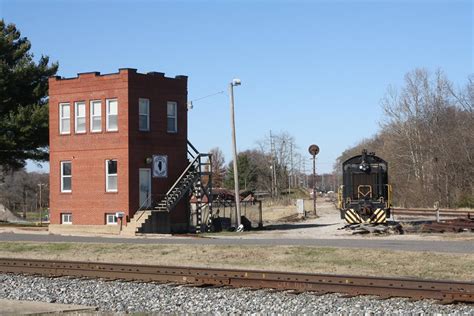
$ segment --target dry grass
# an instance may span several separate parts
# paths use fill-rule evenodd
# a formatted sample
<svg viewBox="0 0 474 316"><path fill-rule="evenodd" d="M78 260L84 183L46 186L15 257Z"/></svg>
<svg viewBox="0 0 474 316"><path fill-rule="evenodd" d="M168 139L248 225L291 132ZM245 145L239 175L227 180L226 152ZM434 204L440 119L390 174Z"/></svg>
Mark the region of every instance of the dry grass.
<svg viewBox="0 0 474 316"><path fill-rule="evenodd" d="M235 268L340 274L406 277L415 277L433 279L448 279L468 281L474 281L474 254L442 254L438 253L351 249L291 246L230 246L202 245L140 245L118 244L44 243L4 242L0 244L0 257L91 261L164 265Z"/></svg>

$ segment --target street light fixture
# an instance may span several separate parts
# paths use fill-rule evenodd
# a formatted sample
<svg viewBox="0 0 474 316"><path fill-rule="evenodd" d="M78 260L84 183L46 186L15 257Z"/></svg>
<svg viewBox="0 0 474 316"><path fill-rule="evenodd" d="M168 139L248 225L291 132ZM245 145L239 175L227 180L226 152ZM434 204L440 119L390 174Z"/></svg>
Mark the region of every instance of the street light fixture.
<svg viewBox="0 0 474 316"><path fill-rule="evenodd" d="M241 219L240 204L239 183L238 178L237 155L236 137L235 126L234 104L234 100L233 87L241 85L241 79L235 78L230 82L229 87L230 98L231 116L232 135L233 149L233 158L234 180L235 195L236 213L236 225L237 231L241 231Z"/></svg>

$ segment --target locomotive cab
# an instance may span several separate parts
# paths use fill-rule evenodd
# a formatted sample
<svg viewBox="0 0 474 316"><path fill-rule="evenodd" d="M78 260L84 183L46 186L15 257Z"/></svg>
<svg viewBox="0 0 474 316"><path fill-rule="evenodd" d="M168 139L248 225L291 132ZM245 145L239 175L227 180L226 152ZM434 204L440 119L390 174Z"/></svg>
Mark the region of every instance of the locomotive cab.
<svg viewBox="0 0 474 316"><path fill-rule="evenodd" d="M388 182L388 169L387 162L373 153L367 153L367 150L363 150L362 154L351 158L345 161L342 166L343 170L343 184L339 189L339 206L341 213L341 218L346 220L349 224L364 223L385 223L387 218L390 217L391 192L391 188Z"/></svg>

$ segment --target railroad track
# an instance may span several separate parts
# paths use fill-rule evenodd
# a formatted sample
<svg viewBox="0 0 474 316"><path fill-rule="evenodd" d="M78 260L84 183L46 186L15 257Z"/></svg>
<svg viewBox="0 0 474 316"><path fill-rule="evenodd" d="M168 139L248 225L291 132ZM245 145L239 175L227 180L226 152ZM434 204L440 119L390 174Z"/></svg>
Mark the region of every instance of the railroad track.
<svg viewBox="0 0 474 316"><path fill-rule="evenodd" d="M375 295L381 298L406 297L413 299L434 299L444 303L460 302L465 303L474 303L474 283L466 282L442 281L411 279L351 276L322 274L291 273L264 271L162 266L124 264L72 261L54 261L23 259L14 259L0 258L0 273L28 274L46 276L67 276L81 278L99 278L111 280L187 284L198 286L222 286L261 289L272 289L290 291L294 293L311 292L318 295L330 293L343 293L349 296L368 295Z"/></svg>

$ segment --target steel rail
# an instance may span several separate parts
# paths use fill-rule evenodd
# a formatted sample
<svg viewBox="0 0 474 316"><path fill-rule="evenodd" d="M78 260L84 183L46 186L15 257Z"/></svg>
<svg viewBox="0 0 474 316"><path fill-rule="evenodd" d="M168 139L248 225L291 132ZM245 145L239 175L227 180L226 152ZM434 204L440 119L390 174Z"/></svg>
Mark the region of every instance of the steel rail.
<svg viewBox="0 0 474 316"><path fill-rule="evenodd" d="M99 278L115 280L187 284L199 286L222 286L264 289L290 290L295 293L310 292L320 295L328 293L343 293L351 296L364 295L375 295L381 298L404 297L415 299L434 299L446 303L460 302L467 303L474 303L474 283L468 282L426 280L420 279L391 278L323 274L293 273L270 271L242 270L206 268L142 265L90 262L0 258L0 273L29 274L47 276L68 276L82 278Z"/></svg>

